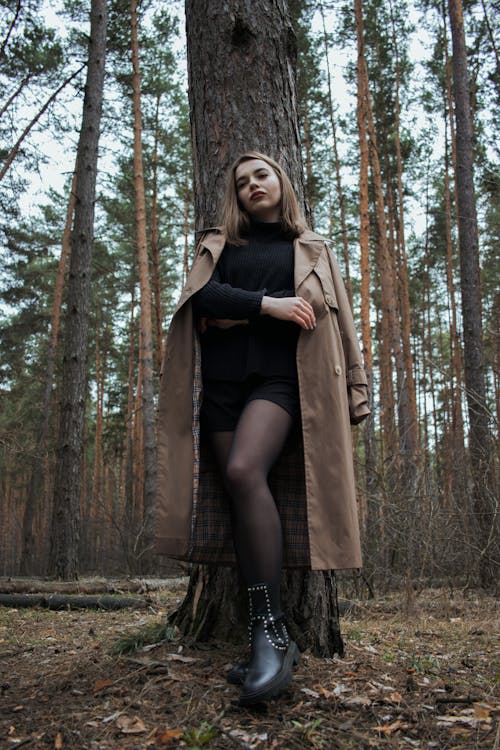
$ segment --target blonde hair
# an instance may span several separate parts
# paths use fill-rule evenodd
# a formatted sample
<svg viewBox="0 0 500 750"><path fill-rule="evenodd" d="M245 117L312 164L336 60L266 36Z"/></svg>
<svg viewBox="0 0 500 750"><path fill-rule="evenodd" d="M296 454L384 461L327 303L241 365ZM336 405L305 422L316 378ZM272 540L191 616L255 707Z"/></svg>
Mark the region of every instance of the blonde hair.
<svg viewBox="0 0 500 750"><path fill-rule="evenodd" d="M246 244L245 236L248 232L250 221L249 214L243 209L239 201L237 193L235 175L237 167L244 162L256 159L266 162L276 174L279 180L281 189L281 218L284 229L292 238L296 237L304 231L306 224L300 210L295 192L288 177L281 166L270 157L257 151L249 151L239 156L229 169L224 198L222 222L227 242L234 245L241 245Z"/></svg>

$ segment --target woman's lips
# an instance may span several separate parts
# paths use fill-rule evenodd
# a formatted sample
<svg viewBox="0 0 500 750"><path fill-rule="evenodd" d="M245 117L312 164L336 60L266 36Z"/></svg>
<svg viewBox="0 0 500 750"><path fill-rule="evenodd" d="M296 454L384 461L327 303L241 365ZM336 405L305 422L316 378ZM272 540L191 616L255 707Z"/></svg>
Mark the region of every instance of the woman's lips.
<svg viewBox="0 0 500 750"><path fill-rule="evenodd" d="M265 196L265 192L261 191L258 191L252 194L250 199L252 200L256 200L258 198Z"/></svg>

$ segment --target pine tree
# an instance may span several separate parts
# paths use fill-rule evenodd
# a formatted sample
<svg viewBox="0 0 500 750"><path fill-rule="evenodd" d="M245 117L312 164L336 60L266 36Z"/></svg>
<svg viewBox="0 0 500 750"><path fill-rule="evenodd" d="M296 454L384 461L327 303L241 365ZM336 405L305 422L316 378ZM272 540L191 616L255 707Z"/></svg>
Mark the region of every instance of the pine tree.
<svg viewBox="0 0 500 750"><path fill-rule="evenodd" d="M83 110L82 124L77 156L76 204L72 238L67 309L65 319L65 339L61 401L61 419L58 443L58 463L54 490L53 543L51 566L56 575L64 579L75 579L78 575L78 544L80 495L82 484L83 437L87 386L87 342L91 263L93 246L94 210L100 116L102 107L106 34L106 6L102 0L91 0L91 29L89 45L87 82Z"/></svg>

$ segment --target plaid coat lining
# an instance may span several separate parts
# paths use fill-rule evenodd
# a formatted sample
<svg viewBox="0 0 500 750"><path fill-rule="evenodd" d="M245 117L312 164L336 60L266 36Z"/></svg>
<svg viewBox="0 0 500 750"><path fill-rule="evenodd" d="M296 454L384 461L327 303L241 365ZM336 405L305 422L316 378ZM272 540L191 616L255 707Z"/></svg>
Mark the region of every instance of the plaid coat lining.
<svg viewBox="0 0 500 750"><path fill-rule="evenodd" d="M200 411L202 396L201 351L198 332L194 329L193 342L193 408L192 412L193 462L193 507L191 519L191 534L189 558L192 562L232 565L236 563L233 544L230 511L230 500L223 487L222 482L209 448L202 439L200 428ZM283 537L283 566L288 567L310 567L310 556L306 498L303 442L301 432L297 430L292 432L280 457L270 473L269 484L281 518Z"/></svg>

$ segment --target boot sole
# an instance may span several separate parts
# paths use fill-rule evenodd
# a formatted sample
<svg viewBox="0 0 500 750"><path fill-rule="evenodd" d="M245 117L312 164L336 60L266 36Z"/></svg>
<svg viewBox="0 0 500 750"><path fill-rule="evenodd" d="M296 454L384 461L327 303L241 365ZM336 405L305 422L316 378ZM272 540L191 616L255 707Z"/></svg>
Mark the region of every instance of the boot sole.
<svg viewBox="0 0 500 750"><path fill-rule="evenodd" d="M241 685L244 683L248 670L247 666L245 669L237 670L236 672L235 668L229 670L226 676L226 681L231 684L236 685ZM293 667L296 667L298 665L300 657L300 653L297 647L296 654L295 652L293 659Z"/></svg>
<svg viewBox="0 0 500 750"><path fill-rule="evenodd" d="M244 694L240 695L239 702L239 706L247 706L268 701L277 696L291 683L293 666L299 664L300 653L296 644L292 641L289 646L285 657L282 669L269 683L259 690L252 693Z"/></svg>

